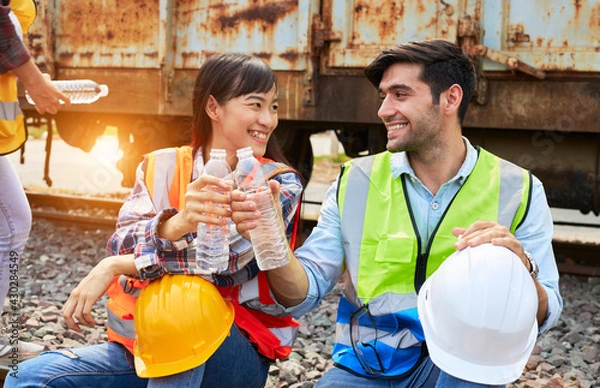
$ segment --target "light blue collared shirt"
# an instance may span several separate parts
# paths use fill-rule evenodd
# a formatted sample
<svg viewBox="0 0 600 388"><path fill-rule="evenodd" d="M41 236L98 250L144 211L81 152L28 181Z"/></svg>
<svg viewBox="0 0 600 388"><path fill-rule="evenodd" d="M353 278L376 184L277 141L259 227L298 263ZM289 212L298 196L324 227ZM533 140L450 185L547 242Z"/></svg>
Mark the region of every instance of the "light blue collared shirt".
<svg viewBox="0 0 600 388"><path fill-rule="evenodd" d="M344 252L342 244L340 217L336 199L337 179L325 194L320 213L318 223L302 246L294 252L306 270L309 283L307 298L300 304L287 309L294 317L300 317L316 307L322 299L337 283L344 267ZM522 244L525 250L532 254L539 266L538 280L544 288L548 297L548 310L546 318L538 331L542 334L556 324L562 310L562 299L560 295L558 281L559 275L551 243L553 235L553 222L542 183L538 178L533 177L531 205L525 219L515 232L515 236ZM433 195L414 174L405 152L395 153L391 159L393 176L396 180L403 174L407 175L407 195L414 213L418 231L425 245L450 202L472 171L477 160L477 152L467 139L463 137L467 150L466 158L456 176L441 186L437 194Z"/></svg>

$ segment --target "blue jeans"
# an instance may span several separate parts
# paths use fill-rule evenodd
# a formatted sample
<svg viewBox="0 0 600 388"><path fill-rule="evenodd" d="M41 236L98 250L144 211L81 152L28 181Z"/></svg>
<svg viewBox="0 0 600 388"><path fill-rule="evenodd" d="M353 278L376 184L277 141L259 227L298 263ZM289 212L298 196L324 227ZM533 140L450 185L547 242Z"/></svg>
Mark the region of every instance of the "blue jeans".
<svg viewBox="0 0 600 388"><path fill-rule="evenodd" d="M0 156L0 181L2 185L0 192L0 314L4 305L5 299L10 288L11 296L17 294L18 270L25 270L19 267L19 260L28 239L32 222L31 210L26 196L17 174L8 156Z"/></svg>
<svg viewBox="0 0 600 388"><path fill-rule="evenodd" d="M136 376L132 354L121 345L112 342L66 350L43 352L40 356L26 361L18 365L18 370L7 375L4 387L9 388L15 387L96 388L102 387L111 388L115 387L138 388L148 387L152 388L173 387L224 387L228 388L243 387L264 387L268 376L269 361L259 355L247 338L233 325L230 334L219 348L205 364L185 372L161 378L143 379Z"/></svg>
<svg viewBox="0 0 600 388"><path fill-rule="evenodd" d="M321 379L316 383L315 388L352 388L375 387L400 388L467 388L490 387L490 385L486 385L468 382L458 379L447 374L434 365L429 356L417 367L413 373L408 376L398 379L366 378L355 375L338 367L334 367L327 371Z"/></svg>

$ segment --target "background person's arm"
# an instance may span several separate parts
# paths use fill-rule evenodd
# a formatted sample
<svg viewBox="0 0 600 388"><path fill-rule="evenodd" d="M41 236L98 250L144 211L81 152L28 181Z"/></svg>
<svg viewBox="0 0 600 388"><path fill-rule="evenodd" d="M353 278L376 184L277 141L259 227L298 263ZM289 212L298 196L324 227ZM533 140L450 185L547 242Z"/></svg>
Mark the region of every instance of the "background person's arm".
<svg viewBox="0 0 600 388"><path fill-rule="evenodd" d="M31 58L26 62L10 72L18 77L26 90L35 103L34 107L41 114L47 113L56 114L61 107L61 100L65 106L70 105L70 99L53 85L48 74L42 74Z"/></svg>
<svg viewBox="0 0 600 388"><path fill-rule="evenodd" d="M54 114L61 108L60 100L63 100L65 106L70 105L70 100L50 82L50 77L42 73L32 59L27 48L17 33L9 16L10 10L10 6L0 6L0 74L10 72L20 80L34 102L36 110L41 114L48 112Z"/></svg>

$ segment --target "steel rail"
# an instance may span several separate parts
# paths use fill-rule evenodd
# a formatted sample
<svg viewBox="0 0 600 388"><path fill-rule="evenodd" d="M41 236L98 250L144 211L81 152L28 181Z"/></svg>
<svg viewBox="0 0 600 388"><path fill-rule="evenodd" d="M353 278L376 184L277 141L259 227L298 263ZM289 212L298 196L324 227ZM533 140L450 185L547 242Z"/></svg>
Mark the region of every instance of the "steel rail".
<svg viewBox="0 0 600 388"><path fill-rule="evenodd" d="M31 206L34 219L44 219L58 226L77 227L88 230L114 230L116 225L118 212L124 201L122 200L86 197L60 194L39 193L26 191ZM557 235L552 242L560 273L584 276L600 276L600 241L579 241L575 239L569 239ZM317 222L303 219L301 223L301 237L306 237ZM88 215L81 215L69 213L75 210L80 210L92 212L96 210L104 210L108 216L103 217ZM584 225L574 222L571 226L580 227ZM560 225L571 225L562 221ZM594 228L598 226L585 225ZM305 239L299 238L300 242Z"/></svg>
<svg viewBox="0 0 600 388"><path fill-rule="evenodd" d="M120 200L78 196L61 194L51 194L26 191L26 194L32 209L32 215L34 219L44 219L58 226L63 226L68 227L75 226L86 230L105 229L114 230L116 225L118 212L124 201ZM107 216L103 217L88 215L73 214L68 211L78 210L88 212L93 212L98 210L102 210L106 212Z"/></svg>

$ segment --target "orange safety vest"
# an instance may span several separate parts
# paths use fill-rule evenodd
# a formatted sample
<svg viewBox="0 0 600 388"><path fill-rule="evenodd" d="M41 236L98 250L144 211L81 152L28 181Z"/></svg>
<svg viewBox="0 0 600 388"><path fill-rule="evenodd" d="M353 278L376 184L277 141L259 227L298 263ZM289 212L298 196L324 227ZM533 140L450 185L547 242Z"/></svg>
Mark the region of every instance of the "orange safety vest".
<svg viewBox="0 0 600 388"><path fill-rule="evenodd" d="M234 307L235 313L234 322L241 331L245 332L252 343L256 344L259 353L270 359L283 359L290 354L297 329L299 325L291 316L281 317L276 317L255 309L250 309L239 303L239 294L241 285L226 287L218 287L222 296L230 301ZM107 328L108 340L122 344L133 354L133 347L135 336L133 321L133 314L137 298L142 290L149 282L122 275L115 278L107 290L109 298L107 305L108 313ZM156 153L147 154L147 163L146 182L151 197L155 191L153 183L157 174L165 173L165 176L173 176L168 191L169 201L172 206L178 209L183 207L186 187L192 177L193 161L192 148L188 146L169 149L173 154L175 162L174 169L168 171L157 171L156 166ZM260 271L257 277L258 289L258 299L261 305L267 306L275 304L270 291L265 272ZM265 158L260 158L261 163L272 168L268 178L284 172L294 172L292 168ZM294 220L294 230L290 245L294 247L299 217L299 205Z"/></svg>

